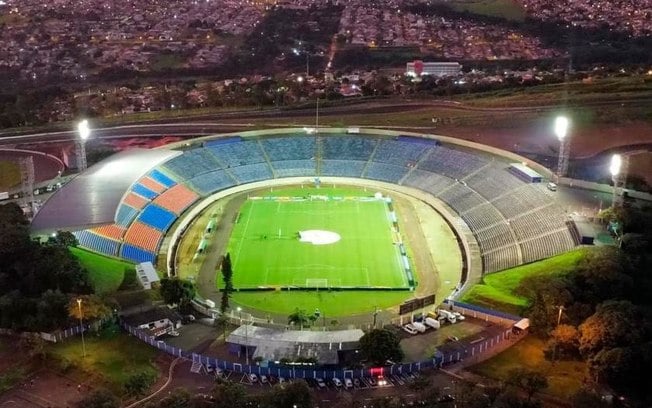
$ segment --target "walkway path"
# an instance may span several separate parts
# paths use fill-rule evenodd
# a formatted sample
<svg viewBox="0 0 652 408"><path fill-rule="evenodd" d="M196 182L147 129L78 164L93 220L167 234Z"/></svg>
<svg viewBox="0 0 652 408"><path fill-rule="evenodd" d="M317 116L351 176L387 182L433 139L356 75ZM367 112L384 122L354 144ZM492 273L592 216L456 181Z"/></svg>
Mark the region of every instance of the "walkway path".
<svg viewBox="0 0 652 408"><path fill-rule="evenodd" d="M173 377L173 374L176 364L183 360L180 356L172 362L169 368L168 373L168 377L166 381L158 390L151 394L129 405L124 408L133 408L141 404L150 400L158 395L167 388L172 381Z"/></svg>

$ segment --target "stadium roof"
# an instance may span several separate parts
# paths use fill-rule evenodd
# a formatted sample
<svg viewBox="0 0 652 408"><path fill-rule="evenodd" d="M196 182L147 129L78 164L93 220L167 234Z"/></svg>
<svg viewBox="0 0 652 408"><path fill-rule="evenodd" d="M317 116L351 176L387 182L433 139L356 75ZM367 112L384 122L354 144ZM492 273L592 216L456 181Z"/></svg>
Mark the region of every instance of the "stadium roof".
<svg viewBox="0 0 652 408"><path fill-rule="evenodd" d="M182 153L178 151L159 149L151 150L145 149L130 149L116 154L90 167L85 171L77 176L55 193L49 199L33 219L31 227L33 233L42 234L48 234L60 230L76 231L110 223L114 223L115 214L123 196L130 186L154 167Z"/></svg>
<svg viewBox="0 0 652 408"><path fill-rule="evenodd" d="M250 325L243 325L232 332L227 339L228 343L256 347L253 357L260 357L271 360L279 360L284 357L293 359L299 356L306 357L315 357L320 363L331 364L338 364L338 351L357 349L359 340L365 333L359 329L332 331L302 331L280 330Z"/></svg>

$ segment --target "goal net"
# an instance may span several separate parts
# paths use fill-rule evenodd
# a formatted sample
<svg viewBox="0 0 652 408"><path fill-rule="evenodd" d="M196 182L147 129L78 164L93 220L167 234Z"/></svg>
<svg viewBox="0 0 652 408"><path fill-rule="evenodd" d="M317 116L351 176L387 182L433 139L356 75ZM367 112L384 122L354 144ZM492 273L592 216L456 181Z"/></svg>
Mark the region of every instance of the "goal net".
<svg viewBox="0 0 652 408"><path fill-rule="evenodd" d="M328 288L328 279L321 279L307 278L305 282L305 286L307 287L322 288Z"/></svg>

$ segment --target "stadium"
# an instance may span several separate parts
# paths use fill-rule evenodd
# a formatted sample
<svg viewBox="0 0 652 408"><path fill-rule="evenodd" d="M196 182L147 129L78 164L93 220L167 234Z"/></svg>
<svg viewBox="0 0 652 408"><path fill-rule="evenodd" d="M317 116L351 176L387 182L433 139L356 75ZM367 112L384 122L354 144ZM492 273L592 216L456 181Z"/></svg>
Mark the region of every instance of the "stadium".
<svg viewBox="0 0 652 408"><path fill-rule="evenodd" d="M383 312L397 316L399 304L411 299L435 294L437 303L463 292L465 285L479 281L482 275L542 259L570 250L578 244L577 230L544 182L553 175L548 169L523 157L492 147L443 136L360 128L280 129L219 135L190 140L156 149L133 149L116 154L81 173L50 198L32 220L34 234L50 234L58 230L72 231L83 249L135 263L152 261L160 272L196 281L202 299L219 303L219 289L224 284L218 272L221 257L228 252L233 262L234 302L259 316L286 315L296 308L319 311L337 318Z"/></svg>

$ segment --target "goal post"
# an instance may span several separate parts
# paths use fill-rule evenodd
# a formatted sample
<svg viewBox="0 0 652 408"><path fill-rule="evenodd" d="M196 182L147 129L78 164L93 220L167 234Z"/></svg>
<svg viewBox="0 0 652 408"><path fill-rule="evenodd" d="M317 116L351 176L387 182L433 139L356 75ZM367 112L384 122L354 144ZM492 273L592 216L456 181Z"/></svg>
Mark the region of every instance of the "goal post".
<svg viewBox="0 0 652 408"><path fill-rule="evenodd" d="M306 278L305 282L305 286L307 287L320 289L321 288L328 288L328 279L318 278Z"/></svg>

